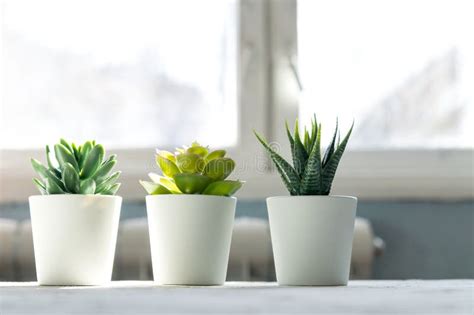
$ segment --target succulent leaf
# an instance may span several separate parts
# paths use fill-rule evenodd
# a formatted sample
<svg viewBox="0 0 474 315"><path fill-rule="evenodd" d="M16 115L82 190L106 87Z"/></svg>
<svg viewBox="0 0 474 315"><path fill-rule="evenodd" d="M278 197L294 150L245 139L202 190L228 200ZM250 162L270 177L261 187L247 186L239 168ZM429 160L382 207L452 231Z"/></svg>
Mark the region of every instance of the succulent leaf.
<svg viewBox="0 0 474 315"><path fill-rule="evenodd" d="M46 155L48 166L51 169L56 169L58 166L56 162L56 166L51 159L50 153L50 149L48 145L46 145Z"/></svg>
<svg viewBox="0 0 474 315"><path fill-rule="evenodd" d="M323 194L329 194L335 174L341 158L344 152L354 126L353 122L350 129L340 144L336 149L333 155L324 168L322 172L322 187L324 189Z"/></svg>
<svg viewBox="0 0 474 315"><path fill-rule="evenodd" d="M76 143L72 143L71 145L73 154L75 158L79 165L80 155L79 151L78 149L75 144ZM80 169L80 164L79 167Z"/></svg>
<svg viewBox="0 0 474 315"><path fill-rule="evenodd" d="M50 178L48 178L45 180L45 184L46 192L49 194L64 194L65 192L55 181Z"/></svg>
<svg viewBox="0 0 474 315"><path fill-rule="evenodd" d="M267 142L260 135L254 131L254 133L261 144L262 144L269 154L276 167L282 178L286 180L288 185L291 187L290 194L298 194L300 187L300 178L297 173L291 165L287 161L271 148Z"/></svg>
<svg viewBox="0 0 474 315"><path fill-rule="evenodd" d="M170 160L160 155L156 155L156 160L164 175L172 178L174 175L179 173L180 171L176 164Z"/></svg>
<svg viewBox="0 0 474 315"><path fill-rule="evenodd" d="M303 143L301 141L299 133L298 120L297 120L295 124L295 125L294 143L292 153L293 151L293 167L297 173L300 178L301 178L305 169L308 158L308 153L307 153Z"/></svg>
<svg viewBox="0 0 474 315"><path fill-rule="evenodd" d="M90 152L88 153L87 157L84 162L80 176L84 179L90 178L96 171L100 166L102 162L105 152L105 151L102 145L99 144L94 146Z"/></svg>
<svg viewBox="0 0 474 315"><path fill-rule="evenodd" d="M189 153L189 149L188 148L188 152L180 154L176 156L176 163L181 172L186 173L198 173L202 171L205 163L203 158L199 155L194 153Z"/></svg>
<svg viewBox="0 0 474 315"><path fill-rule="evenodd" d="M122 185L119 183L115 183L117 184L114 184L105 189L101 194L104 195L115 195L120 187Z"/></svg>
<svg viewBox="0 0 474 315"><path fill-rule="evenodd" d="M196 154L200 156L200 157L204 157L208 155L208 149L198 144L196 146L194 142L193 145L186 150L187 153Z"/></svg>
<svg viewBox="0 0 474 315"><path fill-rule="evenodd" d="M38 179L37 178L33 178L33 182L38 189L42 195L46 195L49 193L47 193L45 185Z"/></svg>
<svg viewBox="0 0 474 315"><path fill-rule="evenodd" d="M321 193L322 189L322 181L321 177L322 173L321 157L321 147L320 143L321 139L321 133L318 133L316 143L310 156L302 178L300 194L303 195L317 195Z"/></svg>
<svg viewBox="0 0 474 315"><path fill-rule="evenodd" d="M283 182L291 195L329 195L333 180L339 163L353 129L354 123L341 143L340 142L340 134L337 121L334 135L330 144L325 153L323 158L321 158L321 125L317 121L315 114L311 122L311 128L309 132L305 127L303 143L299 135L298 119L295 123L295 127L294 136L290 133L287 122L285 125L292 152L293 163L293 167L275 151L271 148L264 138L254 131L258 140L266 150L277 170L280 174ZM306 156L303 154L306 150Z"/></svg>
<svg viewBox="0 0 474 315"><path fill-rule="evenodd" d="M66 163L63 170L62 175L62 180L64 184L67 191L74 194L74 193L78 193L80 189L80 181L79 176L77 172L73 166L69 163Z"/></svg>
<svg viewBox="0 0 474 315"><path fill-rule="evenodd" d="M140 184L142 185L149 195L150 195L171 194L171 190L170 192L166 187L165 188L162 184L146 181L139 180Z"/></svg>
<svg viewBox="0 0 474 315"><path fill-rule="evenodd" d="M182 173L174 175L174 180L176 184L180 191L186 194L198 194L204 191L204 190L212 181L212 179L206 176L199 174L188 174Z"/></svg>
<svg viewBox="0 0 474 315"><path fill-rule="evenodd" d="M181 192L177 186L176 185L173 179L158 175L159 174L153 173L149 173L148 175L153 182L156 183L160 184L167 188L171 193L176 194L180 194Z"/></svg>
<svg viewBox="0 0 474 315"><path fill-rule="evenodd" d="M74 156L64 145L60 143L61 144L56 144L54 147L55 154L58 161L61 169L64 169L64 167L66 163L70 163L76 170L79 170L79 166Z"/></svg>
<svg viewBox="0 0 474 315"><path fill-rule="evenodd" d="M48 179L52 180L55 184L61 188L61 190L65 190L65 188L60 178L59 178L50 170L45 167L42 163L35 159L31 159L31 163L33 167L34 170L39 174L41 178L45 181Z"/></svg>
<svg viewBox="0 0 474 315"><path fill-rule="evenodd" d="M219 158L223 158L225 156L226 152L225 150L215 150L210 153L205 157L205 161L208 162L215 159Z"/></svg>
<svg viewBox="0 0 474 315"><path fill-rule="evenodd" d="M94 194L96 189L96 185L95 181L91 178L88 178L80 182L80 190L79 190L81 194Z"/></svg>
<svg viewBox="0 0 474 315"><path fill-rule="evenodd" d="M60 144L61 144L72 154L73 154L73 150L71 146L65 139L61 138L60 140Z"/></svg>
<svg viewBox="0 0 474 315"><path fill-rule="evenodd" d="M240 181L225 180L223 181L217 181L210 184L209 184L203 192L204 195L228 196L232 196L234 194L241 188L243 183Z"/></svg>
<svg viewBox="0 0 474 315"><path fill-rule="evenodd" d="M40 176L42 180L34 179L32 180L42 194L63 194L67 193L76 194L115 194L120 186L116 181L120 175L120 171L108 176L116 162L116 155L111 155L106 161L102 162L105 152L104 148L100 145L95 145L95 141L88 141L81 146L76 147L75 143L70 143L63 139L60 139L59 143L54 146L54 153L59 166L54 164L49 146L46 146L46 155L48 167L44 166L41 162L31 158L31 163L34 169Z"/></svg>
<svg viewBox="0 0 474 315"><path fill-rule="evenodd" d="M338 121L336 118L336 124L335 131L333 137L329 146L326 150L322 163L322 167L326 167L325 166L330 159L333 154L334 154L336 142L336 137L338 133Z"/></svg>
<svg viewBox="0 0 474 315"><path fill-rule="evenodd" d="M285 121L285 126L288 138L289 139L291 151L292 149L293 151L294 141L293 137L289 129L288 123L289 122ZM293 152L292 153L293 155Z"/></svg>
<svg viewBox="0 0 474 315"><path fill-rule="evenodd" d="M202 194L205 189L213 182L222 181L229 176L235 167L235 162L229 158L225 158L226 150L220 150L210 151L208 147L200 145L198 142L194 142L189 146L184 146L181 148L176 148L175 154L161 150L157 150L156 161L162 172L163 176L153 173L148 174L153 182L139 181L148 193L152 192L162 194ZM230 194L235 192L242 184L234 184L232 189L228 188L224 191L216 190L216 194ZM224 183L223 185L231 187L229 183ZM219 187L219 184L214 187Z"/></svg>
<svg viewBox="0 0 474 315"><path fill-rule="evenodd" d="M116 164L116 160L114 159L109 159L100 166L94 174L93 177L97 182L105 177L107 177L115 165Z"/></svg>
<svg viewBox="0 0 474 315"><path fill-rule="evenodd" d="M176 161L175 154L174 156L171 152L164 150L157 150L157 154L164 158L169 160L175 163L176 163Z"/></svg>
<svg viewBox="0 0 474 315"><path fill-rule="evenodd" d="M217 158L208 162L205 166L202 174L208 177L215 181L223 180L229 176L233 171L235 167L235 163L232 159L228 158Z"/></svg>
<svg viewBox="0 0 474 315"><path fill-rule="evenodd" d="M120 177L121 173L119 170L108 177L104 179L99 183L98 181L96 184L96 194L99 193L100 193L110 186L114 184L118 179Z"/></svg>
<svg viewBox="0 0 474 315"><path fill-rule="evenodd" d="M82 146L80 150L80 155L79 164L81 168L81 170L83 166L86 159L87 159L88 155L92 149L93 146L91 141L86 141Z"/></svg>

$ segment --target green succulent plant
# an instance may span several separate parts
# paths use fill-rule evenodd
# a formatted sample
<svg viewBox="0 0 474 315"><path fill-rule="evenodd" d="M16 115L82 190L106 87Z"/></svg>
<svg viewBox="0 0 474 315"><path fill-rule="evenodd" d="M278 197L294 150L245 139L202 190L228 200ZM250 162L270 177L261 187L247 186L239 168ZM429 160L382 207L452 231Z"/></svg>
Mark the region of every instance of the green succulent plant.
<svg viewBox="0 0 474 315"><path fill-rule="evenodd" d="M118 171L110 174L116 163L116 155L112 155L104 160L105 152L104 147L94 141L87 141L83 145L76 147L75 143L69 143L61 138L59 143L54 145L54 157L48 145L46 149L47 167L35 159L31 159L31 163L34 169L40 177L40 179L34 177L33 181L36 186L43 195L58 194L88 194L115 195L121 184L116 182L122 172Z"/></svg>
<svg viewBox="0 0 474 315"><path fill-rule="evenodd" d="M157 150L156 161L163 175L159 175L155 173L148 173L151 181L139 181L149 195L170 194L198 194L224 196L231 196L237 192L241 187L244 182L237 180L225 180L235 168L235 163L231 158L225 157L227 151L221 150L209 151L209 148L202 146L194 141L190 147L177 148L174 154L164 150Z"/></svg>
<svg viewBox="0 0 474 315"><path fill-rule="evenodd" d="M334 177L339 163L347 144L353 129L354 122L341 143L340 136L337 120L334 135L323 157L321 147L321 124L318 125L315 114L311 122L311 128L309 132L305 127L304 134L300 136L298 120L295 121L294 134L291 134L287 122L285 125L291 149L293 164L287 161L273 149L263 137L254 131L258 140L266 150L280 175L285 186L291 195L329 195Z"/></svg>

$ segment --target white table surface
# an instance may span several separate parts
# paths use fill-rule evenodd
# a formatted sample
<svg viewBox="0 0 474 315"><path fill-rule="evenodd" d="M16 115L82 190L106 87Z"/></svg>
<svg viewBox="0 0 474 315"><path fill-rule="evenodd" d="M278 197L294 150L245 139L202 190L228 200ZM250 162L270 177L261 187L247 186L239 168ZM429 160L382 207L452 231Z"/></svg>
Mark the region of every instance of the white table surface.
<svg viewBox="0 0 474 315"><path fill-rule="evenodd" d="M0 314L106 314L221 314L225 313L242 314L246 313L267 314L447 314L474 314L474 280L430 280L380 281L351 281L347 287L278 287L275 283L249 282L231 282L222 287L196 287L158 286L146 281L126 281L114 282L105 287L40 287L35 283L16 283L0 282Z"/></svg>

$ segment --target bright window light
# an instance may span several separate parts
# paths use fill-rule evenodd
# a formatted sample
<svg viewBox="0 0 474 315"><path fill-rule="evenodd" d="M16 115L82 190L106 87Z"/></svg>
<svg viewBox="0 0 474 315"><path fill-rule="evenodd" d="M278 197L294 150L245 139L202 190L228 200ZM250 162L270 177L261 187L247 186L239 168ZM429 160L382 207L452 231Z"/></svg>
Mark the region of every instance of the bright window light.
<svg viewBox="0 0 474 315"><path fill-rule="evenodd" d="M474 2L469 0L325 0L298 0L298 37L299 66L303 88L300 117L307 122L313 112L318 112L325 126L333 126L338 114L343 130L347 130L354 117L356 122L355 133L351 142L351 148L372 149L411 148L458 148L473 147L474 121L474 44L473 36L474 24ZM331 130L326 127L326 136L331 137Z"/></svg>
<svg viewBox="0 0 474 315"><path fill-rule="evenodd" d="M64 137L78 142L94 138L110 148L131 148L180 145L196 140L215 146L234 146L238 141L237 92L237 0L214 1L210 0L188 0L62 1L40 0L35 1L3 0L1 9L2 83L0 87L1 99L0 148L9 149L38 148Z"/></svg>

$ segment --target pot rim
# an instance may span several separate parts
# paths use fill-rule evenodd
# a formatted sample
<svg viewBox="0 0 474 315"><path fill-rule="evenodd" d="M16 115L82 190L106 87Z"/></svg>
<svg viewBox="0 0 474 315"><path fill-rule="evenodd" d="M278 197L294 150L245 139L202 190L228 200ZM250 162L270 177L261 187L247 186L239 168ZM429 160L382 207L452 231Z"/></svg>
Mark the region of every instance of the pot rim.
<svg viewBox="0 0 474 315"><path fill-rule="evenodd" d="M340 195L296 195L292 196L275 196L267 197L266 199L267 201L277 199L285 199L292 198L297 199L295 198L304 199L333 199L337 200L344 199L349 199L357 201L359 199L358 198L354 196Z"/></svg>
<svg viewBox="0 0 474 315"><path fill-rule="evenodd" d="M201 199L214 199L233 200L237 200L237 197L233 196L223 196L213 195L193 194L163 194L159 195L146 195L146 199L157 198L180 199L184 198L185 199L194 199L192 198Z"/></svg>
<svg viewBox="0 0 474 315"><path fill-rule="evenodd" d="M88 199L118 199L122 200L121 196L114 195L86 194L52 194L50 195L33 195L28 198L30 201L36 199L72 199L76 198L83 199L87 198Z"/></svg>

